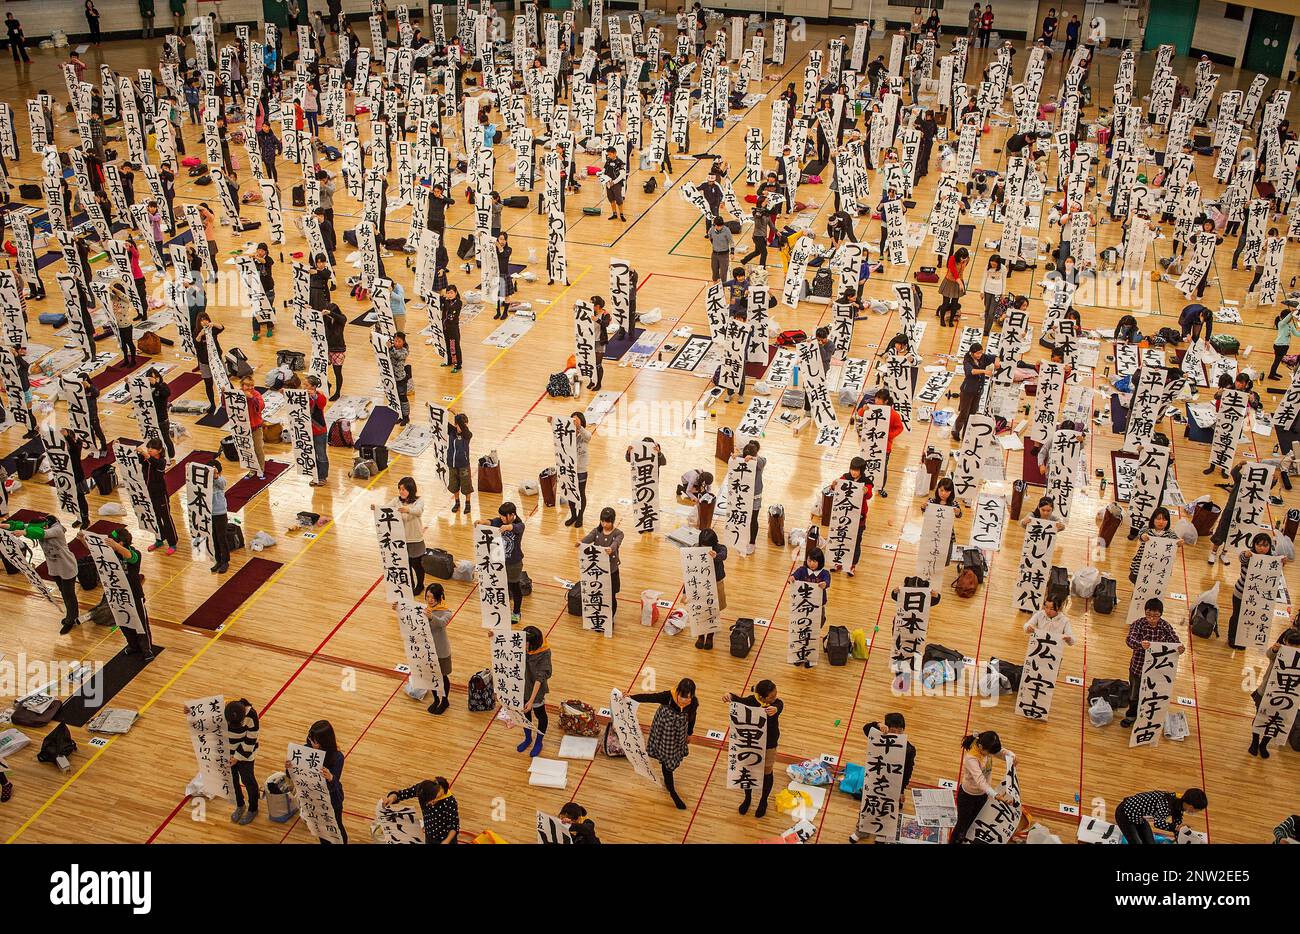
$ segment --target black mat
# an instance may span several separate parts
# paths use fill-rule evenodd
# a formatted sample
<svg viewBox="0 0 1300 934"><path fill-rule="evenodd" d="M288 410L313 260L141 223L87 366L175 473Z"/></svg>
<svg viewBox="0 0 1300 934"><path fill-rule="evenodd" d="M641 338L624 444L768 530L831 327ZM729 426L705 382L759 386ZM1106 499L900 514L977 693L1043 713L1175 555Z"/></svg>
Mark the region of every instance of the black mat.
<svg viewBox="0 0 1300 934"><path fill-rule="evenodd" d="M802 171L804 176L820 175L826 167L826 161L815 159L805 165Z"/></svg>
<svg viewBox="0 0 1300 934"><path fill-rule="evenodd" d="M197 420L197 424L204 427L215 428L223 428L228 422L228 417L223 407L219 407L213 412Z"/></svg>
<svg viewBox="0 0 1300 934"><path fill-rule="evenodd" d="M366 420L362 428L355 439L354 446L358 450L364 446L385 446L400 416L390 408L385 405L375 405Z"/></svg>
<svg viewBox="0 0 1300 934"><path fill-rule="evenodd" d="M82 685L77 692L66 700L54 718L58 721L77 727L83 727L148 665L140 655L127 655L124 648ZM152 648L155 658L164 651L164 647L155 643Z"/></svg>
<svg viewBox="0 0 1300 934"><path fill-rule="evenodd" d="M43 441L38 437L27 441L0 461L7 473L14 475L17 471L17 460L21 455L29 453L40 455L44 452ZM13 428L13 432L18 433L21 426Z"/></svg>
<svg viewBox="0 0 1300 934"><path fill-rule="evenodd" d="M958 226L954 239L955 244L965 246L970 246L973 242L975 231L975 225L963 224Z"/></svg>
<svg viewBox="0 0 1300 934"><path fill-rule="evenodd" d="M603 359L614 361L619 360L636 342L645 330L641 328L633 328L629 337L619 340L610 339L607 343Z"/></svg>

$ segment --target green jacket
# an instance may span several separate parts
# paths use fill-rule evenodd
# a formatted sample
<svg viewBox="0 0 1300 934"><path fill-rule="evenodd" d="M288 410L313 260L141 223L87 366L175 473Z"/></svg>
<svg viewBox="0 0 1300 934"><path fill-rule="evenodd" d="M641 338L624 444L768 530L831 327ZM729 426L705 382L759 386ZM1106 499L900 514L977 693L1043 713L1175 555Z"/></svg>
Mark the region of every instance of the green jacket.
<svg viewBox="0 0 1300 934"><path fill-rule="evenodd" d="M12 520L7 525L8 531L20 533L27 538L38 541L42 540L45 536L46 526L42 523L28 523L18 520Z"/></svg>
<svg viewBox="0 0 1300 934"><path fill-rule="evenodd" d="M169 9L173 15L183 16L186 11L186 0L169 0Z"/></svg>
<svg viewBox="0 0 1300 934"><path fill-rule="evenodd" d="M155 13L154 0L138 0L139 11L142 16L152 17Z"/></svg>

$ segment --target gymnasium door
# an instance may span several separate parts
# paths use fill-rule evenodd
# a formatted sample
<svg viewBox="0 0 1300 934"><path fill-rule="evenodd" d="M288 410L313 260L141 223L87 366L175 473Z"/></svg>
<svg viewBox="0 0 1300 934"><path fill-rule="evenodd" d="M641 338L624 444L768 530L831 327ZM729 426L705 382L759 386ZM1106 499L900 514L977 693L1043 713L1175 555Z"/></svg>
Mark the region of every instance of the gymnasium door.
<svg viewBox="0 0 1300 934"><path fill-rule="evenodd" d="M1289 51L1288 46L1294 23L1294 16L1255 8L1252 15L1247 42L1241 68L1278 77L1282 75Z"/></svg>
<svg viewBox="0 0 1300 934"><path fill-rule="evenodd" d="M1199 0L1151 0L1143 44L1143 50L1153 50L1164 44L1170 44L1174 46L1178 55L1188 56L1197 18Z"/></svg>

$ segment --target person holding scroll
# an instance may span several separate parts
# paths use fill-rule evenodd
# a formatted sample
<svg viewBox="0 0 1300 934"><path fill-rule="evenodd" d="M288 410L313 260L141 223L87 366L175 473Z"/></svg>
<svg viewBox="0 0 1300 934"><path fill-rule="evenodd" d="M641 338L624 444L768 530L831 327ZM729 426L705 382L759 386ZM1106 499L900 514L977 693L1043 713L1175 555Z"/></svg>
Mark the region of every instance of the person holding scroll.
<svg viewBox="0 0 1300 934"><path fill-rule="evenodd" d="M1144 614L1130 624L1125 643L1132 651L1129 669L1129 703L1125 716L1121 721L1121 726L1126 729L1131 728L1135 720L1140 697L1141 677L1147 651L1153 643L1166 643L1175 644L1180 655L1186 650L1172 627L1163 617L1164 603L1158 598L1151 598L1144 604Z"/></svg>
<svg viewBox="0 0 1300 934"><path fill-rule="evenodd" d="M76 591L78 564L68 546L65 527L55 515L48 514L31 523L14 519L7 523L8 530L39 544L45 557L48 575L54 580L65 605L65 614L59 635L66 635L80 623L78 602Z"/></svg>
<svg viewBox="0 0 1300 934"><path fill-rule="evenodd" d="M967 831L974 822L985 803L992 797L1004 802L1009 799L991 784L993 758L1003 758L1008 771L1015 767L1016 755L1003 747L998 734L993 731L984 731L977 734L967 735L962 741L963 752L959 786L956 797L957 821L948 840L949 844L964 844Z"/></svg>
<svg viewBox="0 0 1300 934"><path fill-rule="evenodd" d="M663 783L677 809L686 811L687 807L676 790L674 779L675 771L689 754L689 737L693 734L699 706L695 682L689 678L682 678L673 690L629 695L629 699L638 703L653 703L659 705L653 719L646 745L646 754L660 763Z"/></svg>
<svg viewBox="0 0 1300 934"><path fill-rule="evenodd" d="M536 725L535 739L533 730L525 728L523 741L516 747L518 752L529 751L530 757L536 757L540 754L549 722L545 701L549 680L553 673L551 650L540 629L534 626L529 626L524 629L526 644L526 654L524 676L524 703L523 712L528 721Z"/></svg>
<svg viewBox="0 0 1300 934"><path fill-rule="evenodd" d="M619 550L624 539L623 531L615 527L616 519L616 511L611 507L605 507L601 509L599 525L574 544L576 549L584 545L594 545L605 550L609 556L610 563L611 595L611 625L617 610L617 596L621 588L619 572L620 563Z"/></svg>
<svg viewBox="0 0 1300 934"><path fill-rule="evenodd" d="M143 591L141 569L141 554L132 544L133 540L129 529L124 527L111 531L106 541L122 561L135 606L143 631L139 633L129 627L120 629L128 645L122 652L127 655L140 654L144 662L151 662L154 657L150 626Z"/></svg>
<svg viewBox="0 0 1300 934"><path fill-rule="evenodd" d="M450 782L440 775L431 780L422 781L408 788L390 792L385 799L385 804L391 808L401 801L415 798L420 806L425 844L455 844L461 827L457 801L450 791Z"/></svg>
<svg viewBox="0 0 1300 934"><path fill-rule="evenodd" d="M778 695L777 688L771 680L764 679L757 682L749 694L741 696L729 692L723 695L723 702L729 704L734 702L750 707L762 708L766 717L766 753L764 757L764 772L759 800L754 817L760 819L765 816L769 797L773 784L773 770L777 759L780 734L779 720L784 704ZM752 791L747 788L737 811L742 815L746 814L751 804Z"/></svg>
<svg viewBox="0 0 1300 934"><path fill-rule="evenodd" d="M1258 532L1250 539L1250 548L1241 550L1239 554L1240 569L1238 578L1234 585L1232 596L1232 612L1228 628L1227 641L1230 649L1242 651L1247 647L1238 644L1237 633L1241 607L1244 596L1248 565L1252 555L1268 556L1274 554L1273 537L1267 532ZM1279 559L1284 567L1288 562L1284 556Z"/></svg>

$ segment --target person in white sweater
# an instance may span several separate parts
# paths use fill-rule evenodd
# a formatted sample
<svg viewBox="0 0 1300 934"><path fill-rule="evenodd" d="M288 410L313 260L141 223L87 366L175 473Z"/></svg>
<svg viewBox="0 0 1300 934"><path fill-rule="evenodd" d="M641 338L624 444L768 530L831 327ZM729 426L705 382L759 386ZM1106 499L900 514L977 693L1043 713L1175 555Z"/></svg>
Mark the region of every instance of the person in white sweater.
<svg viewBox="0 0 1300 934"><path fill-rule="evenodd" d="M424 504L420 498L415 480L408 476L399 480L397 496L387 502L385 506L395 509L403 521L403 534L414 582L413 594L418 596L424 592L424 572L423 559L425 548L422 516ZM371 510L375 510L376 506L372 503Z"/></svg>

